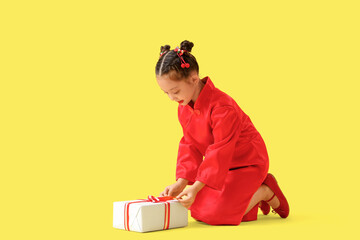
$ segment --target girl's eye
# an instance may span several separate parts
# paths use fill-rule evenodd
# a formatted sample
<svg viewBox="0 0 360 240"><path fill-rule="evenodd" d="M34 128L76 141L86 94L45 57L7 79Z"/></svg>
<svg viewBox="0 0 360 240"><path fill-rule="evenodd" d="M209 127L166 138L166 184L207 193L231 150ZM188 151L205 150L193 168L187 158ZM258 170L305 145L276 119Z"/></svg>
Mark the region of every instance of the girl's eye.
<svg viewBox="0 0 360 240"><path fill-rule="evenodd" d="M173 94L178 94L180 91L181 90L177 91L176 93ZM164 94L169 94L165 92L164 92Z"/></svg>

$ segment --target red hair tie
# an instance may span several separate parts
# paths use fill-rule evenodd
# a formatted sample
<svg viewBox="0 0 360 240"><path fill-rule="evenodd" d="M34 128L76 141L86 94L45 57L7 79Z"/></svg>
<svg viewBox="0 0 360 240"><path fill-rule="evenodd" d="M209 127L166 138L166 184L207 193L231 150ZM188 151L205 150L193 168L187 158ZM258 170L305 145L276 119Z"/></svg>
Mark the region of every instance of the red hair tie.
<svg viewBox="0 0 360 240"><path fill-rule="evenodd" d="M161 58L161 56L165 54L167 51L165 50L163 51L161 51L159 58Z"/></svg>
<svg viewBox="0 0 360 240"><path fill-rule="evenodd" d="M190 64L185 62L183 58L182 57L183 53L188 51L186 50L182 50L178 47L177 46L174 50L180 58L181 62L182 62L181 67L184 68L189 68L190 66Z"/></svg>

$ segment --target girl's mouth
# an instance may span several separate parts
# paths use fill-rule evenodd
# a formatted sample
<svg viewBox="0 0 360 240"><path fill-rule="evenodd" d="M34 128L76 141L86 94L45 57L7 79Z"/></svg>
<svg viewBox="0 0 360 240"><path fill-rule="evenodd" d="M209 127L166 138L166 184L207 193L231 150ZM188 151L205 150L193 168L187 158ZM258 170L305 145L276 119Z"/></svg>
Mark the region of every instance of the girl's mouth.
<svg viewBox="0 0 360 240"><path fill-rule="evenodd" d="M177 102L180 104L184 102L184 100L183 100Z"/></svg>

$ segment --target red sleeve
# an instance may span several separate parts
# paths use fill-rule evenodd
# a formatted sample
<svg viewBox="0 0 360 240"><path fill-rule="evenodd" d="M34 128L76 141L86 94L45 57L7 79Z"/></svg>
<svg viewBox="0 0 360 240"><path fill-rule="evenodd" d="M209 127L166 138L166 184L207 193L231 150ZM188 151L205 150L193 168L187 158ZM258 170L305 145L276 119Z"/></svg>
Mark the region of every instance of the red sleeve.
<svg viewBox="0 0 360 240"><path fill-rule="evenodd" d="M205 158L198 170L196 180L204 183L208 186L216 190L221 190L224 184L226 176L228 172L230 164L234 154L236 143L239 137L241 131L240 130L241 122L238 114L234 108L230 106L225 106L214 109L211 115L211 124L214 140L213 144L209 145L205 153Z"/></svg>
<svg viewBox="0 0 360 240"><path fill-rule="evenodd" d="M199 152L195 146L194 146L183 136L180 141L179 146L177 161L176 170L176 180L178 180L178 178L183 178L188 180L190 182L187 184L191 185L195 182L196 174L197 176L197 171L203 159L203 155Z"/></svg>

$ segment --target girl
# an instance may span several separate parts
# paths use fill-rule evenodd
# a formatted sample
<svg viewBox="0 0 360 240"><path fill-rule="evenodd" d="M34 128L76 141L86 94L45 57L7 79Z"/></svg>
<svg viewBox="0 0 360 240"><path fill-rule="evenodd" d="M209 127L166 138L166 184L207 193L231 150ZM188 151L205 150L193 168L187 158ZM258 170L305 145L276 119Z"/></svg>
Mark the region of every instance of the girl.
<svg viewBox="0 0 360 240"><path fill-rule="evenodd" d="M266 216L272 207L274 212L279 214L283 219L289 215L289 206L273 175L268 173L269 163L268 156L265 144L261 136L254 126L250 119L230 96L216 88L209 77L199 78L199 67L195 57L190 53L194 44L186 40L181 43L180 47L170 51L170 45L162 46L160 56L156 66L156 77L158 85L171 100L178 102L178 118L183 130L183 136L180 140L176 168L176 182L166 187L160 196L172 196L177 198L181 204L191 211L191 216L195 219L213 225L238 225L243 221L253 221L257 219L258 206ZM185 189L186 185L192 186Z"/></svg>

